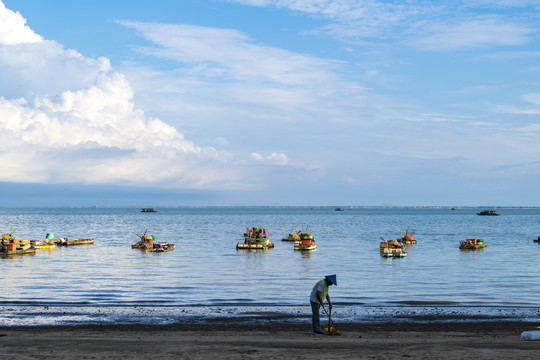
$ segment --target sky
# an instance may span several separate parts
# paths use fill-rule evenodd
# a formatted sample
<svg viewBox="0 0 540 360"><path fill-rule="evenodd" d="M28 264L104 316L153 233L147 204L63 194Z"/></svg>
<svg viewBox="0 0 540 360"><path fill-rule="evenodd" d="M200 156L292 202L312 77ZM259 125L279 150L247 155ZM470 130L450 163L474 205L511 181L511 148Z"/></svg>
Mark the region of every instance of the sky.
<svg viewBox="0 0 540 360"><path fill-rule="evenodd" d="M360 0L104 0L0 0L0 206L296 205L493 206L540 206L540 62L540 0L396 1Z"/></svg>

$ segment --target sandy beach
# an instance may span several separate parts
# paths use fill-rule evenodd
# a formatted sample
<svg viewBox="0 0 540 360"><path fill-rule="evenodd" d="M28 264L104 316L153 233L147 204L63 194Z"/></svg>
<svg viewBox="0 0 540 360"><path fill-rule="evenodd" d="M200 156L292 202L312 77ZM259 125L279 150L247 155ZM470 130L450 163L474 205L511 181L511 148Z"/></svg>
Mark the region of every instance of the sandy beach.
<svg viewBox="0 0 540 360"><path fill-rule="evenodd" d="M536 359L540 353L540 341L527 341L520 338L521 331L535 329L532 325L519 322L508 322L429 324L399 324L385 323L369 325L349 324L338 326L341 336L318 336L311 334L308 324L290 324L278 322L250 325L233 323L183 324L161 326L133 325L28 327L5 327L0 329L0 359L206 359L217 356L221 359L317 359L321 358L346 359Z"/></svg>

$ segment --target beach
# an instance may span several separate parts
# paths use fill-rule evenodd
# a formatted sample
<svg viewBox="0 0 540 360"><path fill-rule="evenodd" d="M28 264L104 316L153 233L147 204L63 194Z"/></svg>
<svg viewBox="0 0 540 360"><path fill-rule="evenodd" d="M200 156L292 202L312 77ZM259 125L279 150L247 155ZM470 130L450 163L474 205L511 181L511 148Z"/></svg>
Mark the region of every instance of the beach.
<svg viewBox="0 0 540 360"><path fill-rule="evenodd" d="M0 358L5 359L204 359L217 355L220 359L318 359L322 358L345 359L531 359L537 358L540 350L540 341L528 341L520 338L520 332L536 328L532 324L520 322L456 322L441 324L394 323L390 322L366 325L360 324L336 324L342 336L318 336L311 333L309 324L287 323L276 321L247 324L223 319L205 324L137 325L6 327L0 329Z"/></svg>

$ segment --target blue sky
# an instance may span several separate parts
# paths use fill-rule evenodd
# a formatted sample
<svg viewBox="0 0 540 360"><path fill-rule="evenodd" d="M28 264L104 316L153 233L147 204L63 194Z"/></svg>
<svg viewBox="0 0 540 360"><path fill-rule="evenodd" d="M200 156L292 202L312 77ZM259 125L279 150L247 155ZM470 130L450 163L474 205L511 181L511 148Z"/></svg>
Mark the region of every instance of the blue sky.
<svg viewBox="0 0 540 360"><path fill-rule="evenodd" d="M4 205L140 205L507 205L540 206L540 195L535 191L540 175L540 58L539 29L540 1L499 1L253 0L134 1L0 0L0 135L2 139L0 189Z"/></svg>

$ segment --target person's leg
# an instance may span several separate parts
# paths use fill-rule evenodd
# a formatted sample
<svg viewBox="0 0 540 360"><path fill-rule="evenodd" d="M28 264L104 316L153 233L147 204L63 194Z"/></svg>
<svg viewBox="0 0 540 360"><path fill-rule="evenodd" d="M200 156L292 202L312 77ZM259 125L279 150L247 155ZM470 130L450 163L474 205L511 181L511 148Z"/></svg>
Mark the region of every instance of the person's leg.
<svg viewBox="0 0 540 360"><path fill-rule="evenodd" d="M323 330L321 329L320 322L320 317L319 313L320 305L318 302L311 302L310 300L312 311L312 320L313 332L318 333L323 333Z"/></svg>

